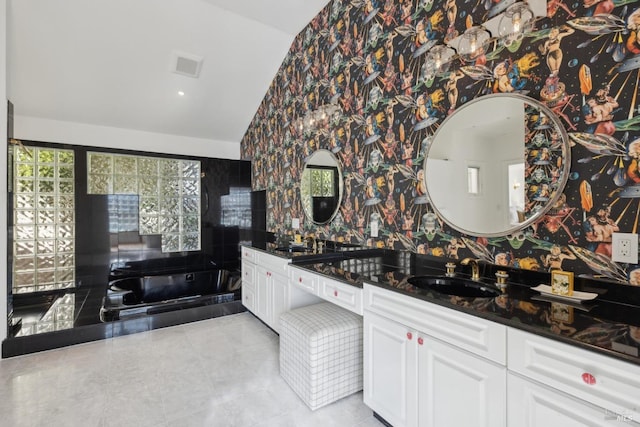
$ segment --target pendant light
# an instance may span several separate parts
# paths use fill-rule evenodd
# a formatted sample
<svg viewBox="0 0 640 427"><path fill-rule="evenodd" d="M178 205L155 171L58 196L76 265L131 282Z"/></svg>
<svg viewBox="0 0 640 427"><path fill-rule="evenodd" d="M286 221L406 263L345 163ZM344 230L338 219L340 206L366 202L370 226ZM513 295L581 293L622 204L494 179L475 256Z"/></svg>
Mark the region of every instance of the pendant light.
<svg viewBox="0 0 640 427"><path fill-rule="evenodd" d="M519 2L513 4L506 9L500 20L498 27L498 35L504 45L508 46L512 43L521 39L524 34L532 30L535 19L534 15L528 4L525 2Z"/></svg>
<svg viewBox="0 0 640 427"><path fill-rule="evenodd" d="M477 57L485 52L487 46L491 40L489 32L482 27L475 26L467 29L461 37L458 45L457 52L462 59L467 62L474 61Z"/></svg>
<svg viewBox="0 0 640 427"><path fill-rule="evenodd" d="M426 61L429 65L431 71L436 74L446 73L450 67L451 62L455 55L455 51L451 48L447 46L443 45L435 45L429 52L426 57Z"/></svg>

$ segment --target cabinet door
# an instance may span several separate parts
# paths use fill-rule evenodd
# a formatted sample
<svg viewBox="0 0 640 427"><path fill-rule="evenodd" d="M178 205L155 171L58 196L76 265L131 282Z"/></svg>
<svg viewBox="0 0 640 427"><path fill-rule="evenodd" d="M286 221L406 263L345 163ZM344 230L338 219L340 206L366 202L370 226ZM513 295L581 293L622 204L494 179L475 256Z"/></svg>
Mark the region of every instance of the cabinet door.
<svg viewBox="0 0 640 427"><path fill-rule="evenodd" d="M505 406L506 396L506 368L431 337L421 335L417 336L418 356L419 410L419 425L433 427L456 427L481 426L492 427L505 426L506 412Z"/></svg>
<svg viewBox="0 0 640 427"><path fill-rule="evenodd" d="M256 266L255 289L255 298L254 305L255 309L254 314L264 322L270 325L271 313L271 282L270 277L272 273L267 269L259 265Z"/></svg>
<svg viewBox="0 0 640 427"><path fill-rule="evenodd" d="M278 332L279 332L279 318L282 313L290 310L290 302L289 293L288 278L278 274L273 274L270 276L271 282L271 293L272 309L270 323L271 328Z"/></svg>
<svg viewBox="0 0 640 427"><path fill-rule="evenodd" d="M394 427L415 426L417 422L417 385L415 372L417 359L416 333L400 324L366 311L364 317L364 403Z"/></svg>
<svg viewBox="0 0 640 427"><path fill-rule="evenodd" d="M241 287L242 301L243 305L251 312L255 312L255 286L252 282L251 284L243 284L242 289Z"/></svg>
<svg viewBox="0 0 640 427"><path fill-rule="evenodd" d="M632 416L628 413L611 411L607 411L571 397L564 393L530 380L525 379L515 374L508 373L508 387L509 393L507 401L508 427L541 427L560 426L564 427L595 426L622 426L631 424Z"/></svg>

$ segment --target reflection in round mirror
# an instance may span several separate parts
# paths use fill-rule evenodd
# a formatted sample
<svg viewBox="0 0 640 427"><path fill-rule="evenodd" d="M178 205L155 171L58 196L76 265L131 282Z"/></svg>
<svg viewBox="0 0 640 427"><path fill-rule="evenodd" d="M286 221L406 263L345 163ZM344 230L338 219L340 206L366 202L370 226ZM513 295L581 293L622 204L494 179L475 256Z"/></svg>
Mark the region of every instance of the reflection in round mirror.
<svg viewBox="0 0 640 427"><path fill-rule="evenodd" d="M306 215L315 224L320 225L325 224L332 220L337 213L339 209L342 198L343 187L342 174L338 160L332 152L327 150L318 150L309 157L306 162L302 173L300 190L302 206Z"/></svg>
<svg viewBox="0 0 640 427"><path fill-rule="evenodd" d="M565 201L562 192L568 178L570 165L570 149L566 133L561 123L551 110L539 102L519 94L495 94L477 98L464 105L442 123L428 148L424 168L424 178L428 196L434 211L451 227L465 234L486 237L504 236L522 230L554 208L561 209Z"/></svg>

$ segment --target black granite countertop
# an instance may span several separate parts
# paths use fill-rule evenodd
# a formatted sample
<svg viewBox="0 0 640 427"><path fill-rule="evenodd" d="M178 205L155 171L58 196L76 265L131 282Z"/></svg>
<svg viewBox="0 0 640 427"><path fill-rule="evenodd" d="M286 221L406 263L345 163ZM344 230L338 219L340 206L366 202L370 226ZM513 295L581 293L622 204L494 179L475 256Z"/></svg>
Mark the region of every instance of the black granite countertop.
<svg viewBox="0 0 640 427"><path fill-rule="evenodd" d="M384 252L384 249L369 248L351 244L345 244L337 242L323 241L322 249L314 248L307 246L279 245L275 243L267 243L262 247L252 246L252 248L280 257L290 259L293 264L305 264L317 262L324 262L340 260L358 257L370 257Z"/></svg>
<svg viewBox="0 0 640 427"><path fill-rule="evenodd" d="M576 278L576 290L595 292L600 296L591 302L575 303L565 303L543 295L530 288L542 284L550 284L550 274L545 272L535 272L499 267L508 271L510 278L506 292L494 298L472 298L446 295L435 291L417 288L408 282L409 277L423 275L444 275L446 259L418 255L408 252L376 249L371 252L352 251L348 257L306 258L296 254L281 254L268 248L262 248L268 252L290 258L295 266L361 288L365 282L379 287L517 328L640 365L640 305L624 303L636 301L636 287L586 278ZM497 267L485 264L482 277L492 277ZM468 267L457 266L456 275L468 277Z"/></svg>

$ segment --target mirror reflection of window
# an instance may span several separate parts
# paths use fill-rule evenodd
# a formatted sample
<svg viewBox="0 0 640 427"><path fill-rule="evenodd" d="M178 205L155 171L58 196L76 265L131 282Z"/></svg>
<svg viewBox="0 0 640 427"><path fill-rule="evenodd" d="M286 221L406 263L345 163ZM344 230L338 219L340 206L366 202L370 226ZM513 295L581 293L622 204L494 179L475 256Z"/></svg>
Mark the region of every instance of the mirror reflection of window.
<svg viewBox="0 0 640 427"><path fill-rule="evenodd" d="M343 184L340 167L337 157L329 150L320 149L307 158L300 179L300 194L302 207L306 218L316 225L320 225L328 223L338 212L342 197Z"/></svg>
<svg viewBox="0 0 640 427"><path fill-rule="evenodd" d="M139 209L138 196L134 195L129 195L113 194L108 196L109 226L109 233L128 232L138 232L139 223L138 214Z"/></svg>
<svg viewBox="0 0 640 427"><path fill-rule="evenodd" d="M251 228L251 188L247 187L230 187L229 194L225 195L220 198L222 215L221 224L225 226L237 226L245 228Z"/></svg>
<svg viewBox="0 0 640 427"><path fill-rule="evenodd" d="M467 167L468 189L468 193L474 195L479 194L479 167Z"/></svg>
<svg viewBox="0 0 640 427"><path fill-rule="evenodd" d="M521 162L508 165L508 192L509 196L510 218L512 224L524 222L525 218L525 166L524 162Z"/></svg>
<svg viewBox="0 0 640 427"><path fill-rule="evenodd" d="M335 211L336 205L336 196L339 190L336 188L338 169L334 167L313 166L308 168L310 172L310 193L312 201L312 205L313 221L323 223L329 220Z"/></svg>
<svg viewBox="0 0 640 427"><path fill-rule="evenodd" d="M312 197L325 197L334 196L335 193L334 188L334 171L338 170L334 168L327 169L311 167L311 193Z"/></svg>

